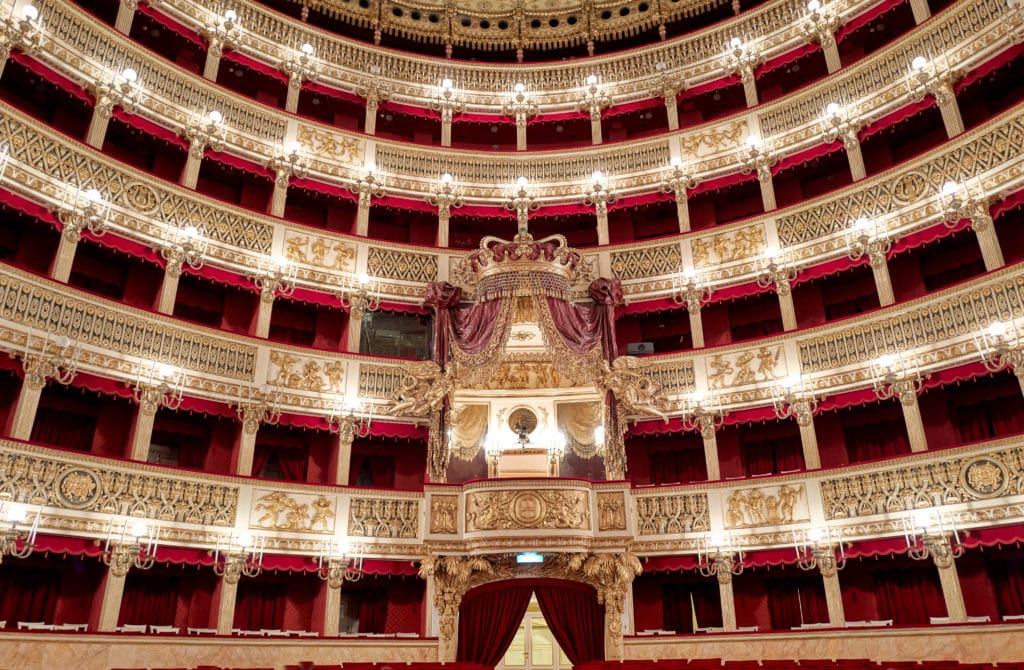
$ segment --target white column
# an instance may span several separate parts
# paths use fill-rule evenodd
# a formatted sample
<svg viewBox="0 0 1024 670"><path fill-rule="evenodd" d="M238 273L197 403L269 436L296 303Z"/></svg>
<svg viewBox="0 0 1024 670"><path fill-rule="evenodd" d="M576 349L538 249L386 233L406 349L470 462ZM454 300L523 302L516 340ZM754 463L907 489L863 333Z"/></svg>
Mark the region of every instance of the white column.
<svg viewBox="0 0 1024 670"><path fill-rule="evenodd" d="M250 418L242 420L242 429L236 454L233 474L241 476L252 476L252 470L256 438L259 426L259 420Z"/></svg>
<svg viewBox="0 0 1024 670"><path fill-rule="evenodd" d="M121 574L108 567L103 578L103 585L98 615L94 622L94 631L99 632L112 632L116 630L121 605L127 572Z"/></svg>
<svg viewBox="0 0 1024 670"><path fill-rule="evenodd" d="M789 331L794 330L798 327L797 322L791 288L787 282L785 283L776 285L776 291L779 301L784 330Z"/></svg>
<svg viewBox="0 0 1024 670"><path fill-rule="evenodd" d="M223 48L223 43L218 39L214 38L209 41L204 66L203 77L211 81L216 81L222 56Z"/></svg>
<svg viewBox="0 0 1024 670"><path fill-rule="evenodd" d="M593 145L598 145L603 143L601 120L601 111L600 107L595 106L590 108L591 132Z"/></svg>
<svg viewBox="0 0 1024 670"><path fill-rule="evenodd" d="M527 118L525 114L516 114L516 121L517 151L525 151L527 148Z"/></svg>
<svg viewBox="0 0 1024 670"><path fill-rule="evenodd" d="M759 170L759 182L762 198L764 208L766 212L771 211L777 208L776 196L774 189L773 181L770 169L767 168L763 170Z"/></svg>
<svg viewBox="0 0 1024 670"><path fill-rule="evenodd" d="M809 416L806 425L798 421L803 454L806 470L819 469L821 466L820 455L816 436L816 432L812 417Z"/></svg>
<svg viewBox="0 0 1024 670"><path fill-rule="evenodd" d="M326 593L324 598L323 627L321 634L323 638L336 637L339 635L341 598L341 587L336 588L327 586Z"/></svg>
<svg viewBox="0 0 1024 670"><path fill-rule="evenodd" d="M126 35L130 33L131 28L138 5L138 0L120 0L118 11L115 21L115 29Z"/></svg>
<svg viewBox="0 0 1024 670"><path fill-rule="evenodd" d="M729 570L729 566L722 563L718 569L717 578L719 586L720 598L724 631L728 632L737 630L735 604L732 583L732 574ZM731 556L729 562L731 565Z"/></svg>
<svg viewBox="0 0 1024 670"><path fill-rule="evenodd" d="M919 407L917 396L913 393L905 393L900 399L901 407L903 412L911 450L913 452L922 452L927 450L927 442Z"/></svg>
<svg viewBox="0 0 1024 670"><path fill-rule="evenodd" d="M171 264L169 262L165 269L157 305L157 311L162 314L173 314L176 298L176 294L180 278L180 270L173 272Z"/></svg>
<svg viewBox="0 0 1024 670"><path fill-rule="evenodd" d="M841 588L837 572L833 571L827 574L823 573L822 576L830 625L837 628L841 628L845 626L845 614L843 606Z"/></svg>
<svg viewBox="0 0 1024 670"><path fill-rule="evenodd" d="M966 623L967 617L964 599L955 562L951 557L948 562L936 560L936 565L939 575L941 588L947 611L947 615L952 623Z"/></svg>
<svg viewBox="0 0 1024 670"><path fill-rule="evenodd" d="M679 119L676 96L674 93L669 95L665 95L663 99L665 104L668 121L668 127L671 132L679 129Z"/></svg>
<svg viewBox="0 0 1024 670"><path fill-rule="evenodd" d="M866 169L860 142L855 140L854 142L844 143L846 151L853 181L864 179L866 176Z"/></svg>
<svg viewBox="0 0 1024 670"><path fill-rule="evenodd" d="M439 213L438 222L437 245L439 247L447 247L449 243L449 230L450 216Z"/></svg>
<svg viewBox="0 0 1024 670"><path fill-rule="evenodd" d="M690 324L692 342L694 348L701 348L705 346L705 339L703 330L702 315L699 306L694 309L690 309L688 304L688 312Z"/></svg>
<svg viewBox="0 0 1024 670"><path fill-rule="evenodd" d="M357 208L356 235L364 236L368 235L369 214L370 208L369 197L360 196L360 201Z"/></svg>
<svg viewBox="0 0 1024 670"><path fill-rule="evenodd" d="M157 407L149 403L143 402L136 411L131 432L131 444L128 456L131 460L147 462Z"/></svg>
<svg viewBox="0 0 1024 670"><path fill-rule="evenodd" d="M46 383L39 385L32 383L26 378L23 382L14 405L12 416L10 422L10 434L12 438L25 441L30 439L42 391Z"/></svg>
<svg viewBox="0 0 1024 670"><path fill-rule="evenodd" d="M238 583L237 579L231 580L222 577L219 587L219 596L217 604L217 615L215 627L218 635L230 635L232 631L234 619Z"/></svg>
<svg viewBox="0 0 1024 670"><path fill-rule="evenodd" d="M708 480L713 481L721 479L720 465L718 455L716 433L712 430L709 432L703 432L702 435Z"/></svg>
<svg viewBox="0 0 1024 670"><path fill-rule="evenodd" d="M1005 262L1001 247L995 230L993 220L986 210L983 214L976 216L972 219L972 228L976 236L986 270L991 271L1003 267Z"/></svg>
<svg viewBox="0 0 1024 670"><path fill-rule="evenodd" d="M927 0L911 0L910 3L915 24L920 24L927 20L931 15L930 9Z"/></svg>
<svg viewBox="0 0 1024 670"><path fill-rule="evenodd" d="M893 289L887 263L884 254L879 254L877 258L873 256L870 263L878 297L881 306L891 305L895 302Z"/></svg>

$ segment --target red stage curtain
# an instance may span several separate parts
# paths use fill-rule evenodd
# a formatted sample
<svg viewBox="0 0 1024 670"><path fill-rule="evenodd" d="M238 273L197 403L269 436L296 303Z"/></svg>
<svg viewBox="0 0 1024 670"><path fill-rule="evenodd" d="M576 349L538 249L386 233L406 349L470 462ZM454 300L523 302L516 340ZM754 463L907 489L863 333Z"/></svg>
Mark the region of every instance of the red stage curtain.
<svg viewBox="0 0 1024 670"><path fill-rule="evenodd" d="M820 579L816 588L805 580L794 579L768 581L767 597L773 630L787 630L805 623L823 623L828 621L827 607Z"/></svg>
<svg viewBox="0 0 1024 670"><path fill-rule="evenodd" d="M461 662L470 662L493 668L499 662L511 643L527 609L533 589L532 585L517 585L513 583L502 582L472 590L463 600L460 609L457 660Z"/></svg>
<svg viewBox="0 0 1024 670"><path fill-rule="evenodd" d="M694 617L698 627L722 627L721 601L717 581L700 582L664 585L662 592L662 605L664 629L682 633L693 633Z"/></svg>
<svg viewBox="0 0 1024 670"><path fill-rule="evenodd" d="M604 626L605 608L597 603L596 592L592 587L582 585L565 583L557 585L539 585L534 588L541 611L558 644L574 666L594 660L604 660Z"/></svg>
<svg viewBox="0 0 1024 670"><path fill-rule="evenodd" d="M53 623L60 590L61 580L60 572L39 567L19 565L9 558L10 564L5 564L0 574L0 620L7 620L7 627L14 628L18 621L40 622Z"/></svg>
<svg viewBox="0 0 1024 670"><path fill-rule="evenodd" d="M947 615L944 601L935 568L930 561L920 563L920 567L874 573L874 587L878 604L878 614L881 619L892 619L895 625L917 625L928 624L930 617L939 617Z"/></svg>
<svg viewBox="0 0 1024 670"><path fill-rule="evenodd" d="M239 582L233 627L244 630L282 629L287 601L287 584L281 583L245 580Z"/></svg>
<svg viewBox="0 0 1024 670"><path fill-rule="evenodd" d="M131 624L138 625L174 625L178 595L180 588L180 578L168 575L144 575L133 571L129 573L126 579L123 597L118 621L119 625Z"/></svg>
<svg viewBox="0 0 1024 670"><path fill-rule="evenodd" d="M363 589L360 594L359 633L385 633L388 605L388 590L384 588Z"/></svg>

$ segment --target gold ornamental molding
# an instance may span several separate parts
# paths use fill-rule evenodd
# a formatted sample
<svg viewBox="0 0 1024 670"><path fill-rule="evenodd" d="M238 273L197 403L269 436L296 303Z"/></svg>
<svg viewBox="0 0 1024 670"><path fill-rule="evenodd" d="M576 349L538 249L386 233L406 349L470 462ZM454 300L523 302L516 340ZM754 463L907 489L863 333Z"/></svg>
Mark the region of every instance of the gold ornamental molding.
<svg viewBox="0 0 1024 670"><path fill-rule="evenodd" d="M866 124L907 103L907 54L926 53L965 71L1014 43L1005 19L1006 5L1000 0L962 1L883 49L817 84L781 99L702 126L635 142L520 155L421 147L374 138L372 153L366 136L347 132L262 106L157 59L124 36L74 6L58 4L43 9L48 39L36 57L87 88L130 62L137 70L142 91L136 112L180 134L207 110L218 109L224 115L227 131L223 150L263 164L272 158L286 139L294 139L288 124L298 124L298 138L310 138L308 177L344 187L355 175L356 157L371 159L388 175L388 193L419 199L429 197L431 187L443 171L458 176L468 202L498 204L504 198L506 186L520 175L528 176L544 202L576 202L579 197L579 181L597 169L616 176L619 196L648 192L660 186L658 180L676 146L715 143L738 134L726 130L742 119L753 119L750 127L772 142L773 152L780 157L820 144L820 114L829 100L844 99L847 106L857 106L859 119ZM727 141L715 154L699 155L694 167L704 181L738 171L740 139ZM107 45L102 62L95 59L92 46L98 40ZM544 77L551 82L555 74L544 70ZM619 78L613 73L605 73L606 81ZM654 71L653 63L646 63L646 70ZM843 91L859 90L857 97ZM580 83L572 82L573 95Z"/></svg>

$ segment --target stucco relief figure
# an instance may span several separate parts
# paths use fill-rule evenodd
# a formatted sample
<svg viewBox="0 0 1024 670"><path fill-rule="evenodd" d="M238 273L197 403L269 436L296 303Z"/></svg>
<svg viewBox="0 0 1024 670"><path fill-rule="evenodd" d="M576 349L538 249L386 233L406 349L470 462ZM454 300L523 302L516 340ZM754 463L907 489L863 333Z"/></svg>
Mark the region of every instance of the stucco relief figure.
<svg viewBox="0 0 1024 670"><path fill-rule="evenodd" d="M668 422L668 417L665 410L667 404L663 388L656 382L639 371L647 366L640 359L630 356L623 356L616 359L610 366L606 360L601 360L601 370L598 382L599 387L606 391L611 391L625 414L655 415Z"/></svg>
<svg viewBox="0 0 1024 670"><path fill-rule="evenodd" d="M455 383L451 368L444 372L434 361L421 361L414 363L410 363L403 366L405 374L400 385L395 394L396 403L389 412L395 416L425 417L441 408L444 400L454 388Z"/></svg>

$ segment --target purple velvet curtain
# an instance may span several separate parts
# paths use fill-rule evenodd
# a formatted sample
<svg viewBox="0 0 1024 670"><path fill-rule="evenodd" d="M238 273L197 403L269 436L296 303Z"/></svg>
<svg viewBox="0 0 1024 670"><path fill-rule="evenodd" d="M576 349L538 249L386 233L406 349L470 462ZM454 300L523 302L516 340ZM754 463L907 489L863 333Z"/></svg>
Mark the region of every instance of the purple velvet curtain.
<svg viewBox="0 0 1024 670"><path fill-rule="evenodd" d="M547 297L546 302L554 324L566 345L576 354L583 355L590 351L604 339L602 330L604 309L602 305L579 306L557 298Z"/></svg>
<svg viewBox="0 0 1024 670"><path fill-rule="evenodd" d="M514 583L504 582L481 587L467 594L460 607L457 661L475 663L493 668L499 662L511 643L527 609L533 589L532 585L518 585Z"/></svg>

